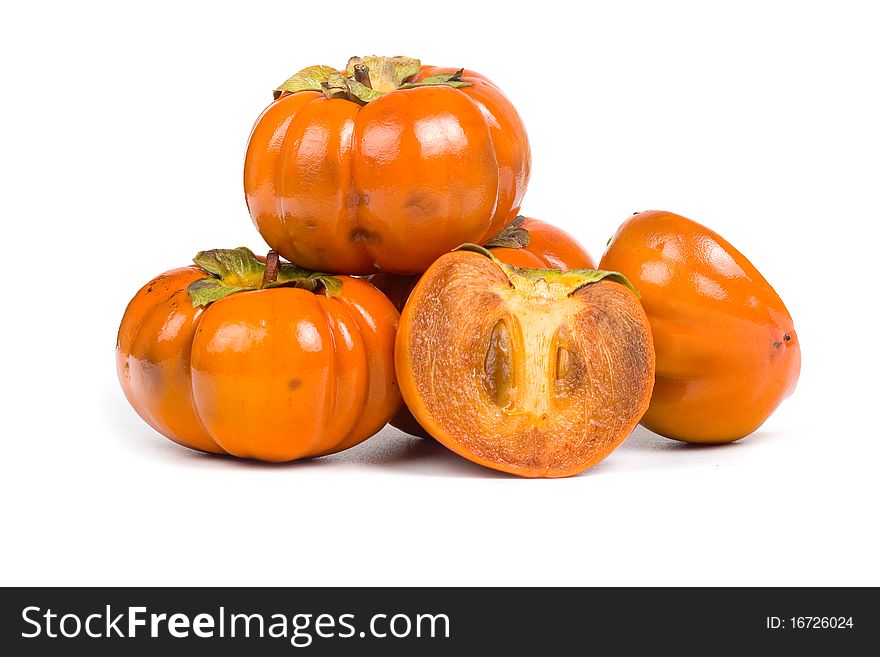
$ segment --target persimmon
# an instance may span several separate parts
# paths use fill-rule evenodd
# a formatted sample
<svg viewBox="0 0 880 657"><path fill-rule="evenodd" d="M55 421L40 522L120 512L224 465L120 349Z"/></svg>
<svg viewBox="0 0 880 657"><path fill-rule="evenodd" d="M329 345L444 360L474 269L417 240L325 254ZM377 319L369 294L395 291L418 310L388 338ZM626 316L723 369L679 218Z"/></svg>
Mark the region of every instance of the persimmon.
<svg viewBox="0 0 880 657"><path fill-rule="evenodd" d="M416 419L437 440L460 455L484 466L527 477L561 477L577 474L603 459L628 436L648 406L654 377L654 353L648 321L634 292L620 274L606 271L530 269L506 265L483 248L471 245L440 257L418 281L402 313L395 349L396 372L403 397Z"/></svg>
<svg viewBox="0 0 880 657"><path fill-rule="evenodd" d="M609 244L599 266L622 272L639 290L654 336L657 372L652 401L641 423L659 434L682 441L704 443L731 442L753 433L794 390L800 371L800 347L790 314L780 297L749 260L718 234L694 221L669 212L652 211L635 214L620 227Z"/></svg>
<svg viewBox="0 0 880 657"><path fill-rule="evenodd" d="M530 151L525 129L514 107L495 84L471 70L424 66L418 60L405 57L353 57L342 71L326 66L311 66L297 73L276 90L274 102L257 119L249 139L244 170L245 195L252 219L267 243L289 260L309 269L350 274L390 273L419 274L440 255L465 242L484 242L516 216L527 186L530 170Z"/></svg>
<svg viewBox="0 0 880 657"><path fill-rule="evenodd" d="M596 269L595 262L588 252L575 238L556 226L534 218L518 216L485 245L495 257L507 264L528 268L573 269ZM401 312L410 294L420 276L403 276L381 273L370 277L370 281L386 294ZM404 404L390 421L391 425L409 434L422 437L430 436L418 423Z"/></svg>
<svg viewBox="0 0 880 657"><path fill-rule="evenodd" d="M175 269L154 278L135 295L124 313L117 340L117 365L120 382L130 404L148 424L171 440L194 449L267 461L284 461L327 454L349 448L376 433L396 411L401 402L394 374L393 346L399 315L385 296L368 282L350 277L321 275L279 261L273 253L265 264L246 248L200 252L194 260L197 265Z"/></svg>

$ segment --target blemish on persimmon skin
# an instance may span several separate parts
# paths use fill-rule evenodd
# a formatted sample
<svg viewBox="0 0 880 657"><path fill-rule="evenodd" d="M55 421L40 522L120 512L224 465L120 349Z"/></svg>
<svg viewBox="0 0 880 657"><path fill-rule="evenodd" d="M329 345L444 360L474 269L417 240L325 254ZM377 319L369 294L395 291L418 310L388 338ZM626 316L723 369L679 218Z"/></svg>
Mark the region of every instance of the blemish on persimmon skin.
<svg viewBox="0 0 880 657"><path fill-rule="evenodd" d="M288 381L288 388L292 391L298 389L302 384L302 380L299 378L293 378Z"/></svg>
<svg viewBox="0 0 880 657"><path fill-rule="evenodd" d="M783 337L782 341L773 341L773 349L777 349L783 346L783 344L791 343L792 339L790 334L786 333Z"/></svg>
<svg viewBox="0 0 880 657"><path fill-rule="evenodd" d="M359 243L363 242L364 243L377 244L380 240L377 233L361 228L356 228L351 231L349 238L351 242Z"/></svg>
<svg viewBox="0 0 880 657"><path fill-rule="evenodd" d="M151 294L156 285L161 283L163 284L163 289L167 289L167 283L163 283L163 282L166 277L165 273L156 277L146 285L145 294Z"/></svg>

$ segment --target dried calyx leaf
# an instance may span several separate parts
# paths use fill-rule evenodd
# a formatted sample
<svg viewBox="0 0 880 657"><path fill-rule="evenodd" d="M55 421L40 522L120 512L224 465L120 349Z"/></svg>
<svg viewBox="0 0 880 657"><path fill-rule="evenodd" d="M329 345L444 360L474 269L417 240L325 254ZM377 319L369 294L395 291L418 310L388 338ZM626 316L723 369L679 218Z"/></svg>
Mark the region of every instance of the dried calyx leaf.
<svg viewBox="0 0 880 657"><path fill-rule="evenodd" d="M337 70L328 66L319 65L307 67L296 73L276 89L274 91L274 98L276 99L284 92L291 93L295 93L303 91L323 91L323 84L331 75L340 73Z"/></svg>
<svg viewBox="0 0 880 657"><path fill-rule="evenodd" d="M199 252L193 260L202 269L211 276L194 282L187 288L193 306L206 306L233 293L285 286L301 288L315 292L322 288L326 296L336 296L341 291L342 281L330 275L304 269L287 262L280 262L274 252L270 252L268 263L263 263L248 247L240 247L233 249L215 249Z"/></svg>
<svg viewBox="0 0 880 657"><path fill-rule="evenodd" d="M428 86L444 86L458 88L472 85L472 83L462 79L463 69L450 73L434 75L417 82L412 81L422 68L419 60L402 56L390 57L368 56L350 58L344 72L322 65L308 67L295 74L274 91L274 99L278 98L284 93L290 94L305 91L319 91L329 98L341 98L361 104L367 104L392 91Z"/></svg>
<svg viewBox="0 0 880 657"><path fill-rule="evenodd" d="M640 296L630 281L621 273L612 271L583 269L560 270L552 269L524 268L518 267L501 262L485 247L468 243L460 246L455 250L463 250L475 252L490 258L496 265L504 271L513 287L522 291L529 292L539 288L543 290L542 295L558 298L568 296L588 285L607 279L623 285L630 289L636 296Z"/></svg>
<svg viewBox="0 0 880 657"><path fill-rule="evenodd" d="M386 57L378 56L372 56L360 57L356 56L350 58L346 67L346 72L348 76L356 79L356 69L366 70L370 82L369 87L382 93L395 90L419 73L421 66L420 60L403 56Z"/></svg>
<svg viewBox="0 0 880 657"><path fill-rule="evenodd" d="M524 216L517 216L495 236L485 244L485 248L523 248L529 244L530 240L530 235L527 229L523 227L525 220Z"/></svg>
<svg viewBox="0 0 880 657"><path fill-rule="evenodd" d="M335 72L326 79L322 84L322 90L327 98L341 98L365 104L382 96L383 94L353 79L348 78L340 73Z"/></svg>
<svg viewBox="0 0 880 657"><path fill-rule="evenodd" d="M420 81L407 83L399 87L401 89L408 89L427 86L448 86L456 88L468 86L472 86L472 83L461 79L464 69L459 69L452 73L446 73L430 76Z"/></svg>

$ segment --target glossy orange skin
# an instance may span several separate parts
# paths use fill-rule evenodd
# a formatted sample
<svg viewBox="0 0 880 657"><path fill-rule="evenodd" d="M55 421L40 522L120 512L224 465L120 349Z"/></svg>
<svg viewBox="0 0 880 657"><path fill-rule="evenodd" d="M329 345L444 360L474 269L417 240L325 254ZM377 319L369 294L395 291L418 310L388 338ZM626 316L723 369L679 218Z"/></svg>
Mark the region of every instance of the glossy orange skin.
<svg viewBox="0 0 880 657"><path fill-rule="evenodd" d="M232 294L206 307L192 308L186 286L207 275L195 266L168 271L143 287L127 306L117 339L117 365L120 382L130 404L149 425L173 441L193 449L267 461L287 461L333 453L355 445L377 432L398 409L400 397L394 373L393 346L399 315L384 295L365 281L342 276L342 293L335 298L295 288L283 287Z"/></svg>
<svg viewBox="0 0 880 657"><path fill-rule="evenodd" d="M502 262L524 268L547 268L564 270L573 269L596 269L596 264L592 257L580 243L568 233L553 225L537 219L526 217L522 227L529 231L530 237L529 244L522 248L512 248L498 247L488 249ZM378 274L370 280L386 294L398 310L402 312L408 298L419 279L418 275L406 277L382 274ZM426 438L431 437L412 415L408 408L404 405L390 421L391 425L409 434Z"/></svg>
<svg viewBox="0 0 880 657"><path fill-rule="evenodd" d="M381 271L399 274L420 274L440 255L465 242L485 242L516 215L527 186L530 169L530 152L525 129L513 105L493 83L475 72L465 71L462 78L474 86L455 88L435 86L393 91L365 105L311 91L283 95L269 106L257 120L249 140L244 171L245 195L252 219L267 243L287 259L312 270L364 275ZM415 81L455 69L423 66Z"/></svg>
<svg viewBox="0 0 880 657"><path fill-rule="evenodd" d="M656 381L650 406L642 421L642 425L664 436L689 442L708 443L730 442L753 433L794 390L800 371L800 346L789 312L776 292L744 255L713 231L689 219L668 212L650 211L634 215L619 228L600 262L600 268L622 272L638 290L652 329L656 354Z"/></svg>
<svg viewBox="0 0 880 657"><path fill-rule="evenodd" d="M584 247L573 237L563 230L553 225L537 219L526 217L523 226L529 233L530 241L523 249L498 247L490 249L495 256L504 263L526 268L544 268L564 270L573 269L596 269L596 263Z"/></svg>

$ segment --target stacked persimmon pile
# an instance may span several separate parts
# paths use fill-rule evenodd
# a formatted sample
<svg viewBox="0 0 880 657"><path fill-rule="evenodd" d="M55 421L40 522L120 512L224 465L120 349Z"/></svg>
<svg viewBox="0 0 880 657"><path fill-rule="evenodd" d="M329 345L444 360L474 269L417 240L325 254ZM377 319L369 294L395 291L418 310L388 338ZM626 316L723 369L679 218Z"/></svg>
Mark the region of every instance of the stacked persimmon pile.
<svg viewBox="0 0 880 657"><path fill-rule="evenodd" d="M265 259L244 248L201 251L190 266L163 273L144 286L129 304L118 332L117 361L120 380L129 402L146 422L176 443L204 451L274 462L331 454L364 441L389 422L410 433L432 437L464 457L491 468L529 477L558 477L580 473L613 451L639 423L667 437L692 442L729 442L752 433L794 389L800 368L799 346L789 313L773 289L744 256L711 230L673 213L652 211L635 214L618 229L598 266L570 235L546 223L517 216L529 179L530 153L525 129L514 107L491 81L471 71L424 66L410 58L353 57L343 72L323 65L305 68L282 85L251 131L243 182L250 215L271 250Z"/></svg>

